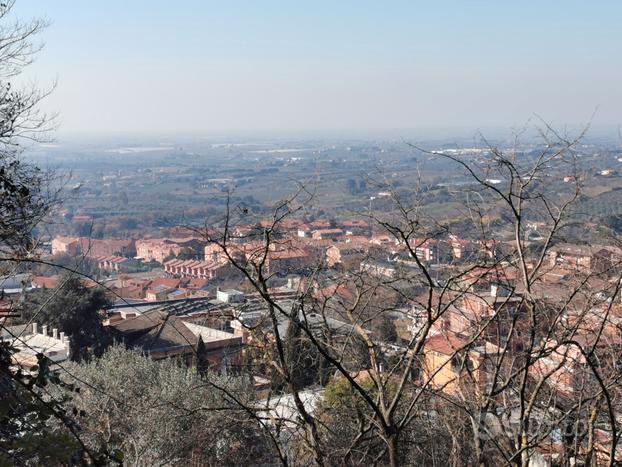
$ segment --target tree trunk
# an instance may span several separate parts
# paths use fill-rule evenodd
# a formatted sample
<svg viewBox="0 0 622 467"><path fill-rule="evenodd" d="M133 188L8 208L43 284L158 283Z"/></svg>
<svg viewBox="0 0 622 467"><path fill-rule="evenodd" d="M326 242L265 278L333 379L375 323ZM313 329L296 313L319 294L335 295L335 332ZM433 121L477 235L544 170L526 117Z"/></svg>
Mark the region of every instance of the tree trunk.
<svg viewBox="0 0 622 467"><path fill-rule="evenodd" d="M398 433L394 433L389 436L387 442L389 457L390 467L399 467L400 463L399 461L398 448Z"/></svg>

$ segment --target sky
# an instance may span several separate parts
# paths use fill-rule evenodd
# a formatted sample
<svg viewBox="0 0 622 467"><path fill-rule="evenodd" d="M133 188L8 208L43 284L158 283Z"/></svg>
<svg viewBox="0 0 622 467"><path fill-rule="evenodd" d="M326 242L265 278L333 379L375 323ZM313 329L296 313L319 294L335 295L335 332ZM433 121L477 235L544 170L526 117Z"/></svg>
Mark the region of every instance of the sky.
<svg viewBox="0 0 622 467"><path fill-rule="evenodd" d="M39 37L46 46L24 77L44 86L56 81L58 86L45 103L45 109L58 112L61 132L219 132L374 131L419 128L474 128L519 126L537 115L557 125L586 123L592 116L595 124L619 125L622 119L622 2L602 0L596 2L565 0L506 2L502 1L348 1L312 1L88 0L17 0L15 13L19 18L46 17L51 24Z"/></svg>

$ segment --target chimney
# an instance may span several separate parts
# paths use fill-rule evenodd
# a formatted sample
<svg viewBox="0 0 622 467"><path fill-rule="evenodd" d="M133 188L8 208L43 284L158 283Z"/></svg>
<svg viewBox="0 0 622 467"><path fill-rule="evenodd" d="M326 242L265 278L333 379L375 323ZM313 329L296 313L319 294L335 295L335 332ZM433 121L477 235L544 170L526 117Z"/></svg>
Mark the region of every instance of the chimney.
<svg viewBox="0 0 622 467"><path fill-rule="evenodd" d="M37 334L38 332L38 323L34 322L33 324L32 322L32 330L33 334Z"/></svg>
<svg viewBox="0 0 622 467"><path fill-rule="evenodd" d="M65 334L64 332L60 332L60 340L63 344L65 341Z"/></svg>
<svg viewBox="0 0 622 467"><path fill-rule="evenodd" d="M47 325L43 325L42 328L42 330L41 334L47 336L48 334L48 327Z"/></svg>
<svg viewBox="0 0 622 467"><path fill-rule="evenodd" d="M52 336L54 339L58 339L58 330L57 328L53 328L52 331Z"/></svg>

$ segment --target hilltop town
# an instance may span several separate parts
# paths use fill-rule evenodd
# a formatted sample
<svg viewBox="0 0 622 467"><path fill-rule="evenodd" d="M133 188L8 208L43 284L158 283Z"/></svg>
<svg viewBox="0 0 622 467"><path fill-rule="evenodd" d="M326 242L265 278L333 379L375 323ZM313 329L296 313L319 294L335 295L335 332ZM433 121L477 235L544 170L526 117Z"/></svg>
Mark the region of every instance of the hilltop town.
<svg viewBox="0 0 622 467"><path fill-rule="evenodd" d="M403 467L410 466L608 467L622 466L622 147L619 22L621 2L162 2L5 0L0 3L0 467L188 467Z"/></svg>
<svg viewBox="0 0 622 467"><path fill-rule="evenodd" d="M296 204L297 194L270 211L267 201L251 208L239 198L229 198L236 205L222 221L145 229L129 229L123 237L74 235L73 224L86 220L76 214L63 232L42 243L38 254L44 263L19 276L21 282L5 292L4 307L9 330L21 329L25 341L13 358L24 368L36 367L35 348L58 364L72 359L71 337L65 330L15 316L20 298L62 289L67 270L79 271L83 288L103 290L107 303L97 310L108 338L136 350L154 361L175 360L191 367L231 377L251 377L255 399L267 401L263 411L295 411L295 397L302 397L305 412L321 417L327 395L346 373L387 383L402 374L409 390L421 388L470 404L477 393L488 404L497 398L491 394L500 380L520 371L546 394L555 396L560 412L595 383L585 360L598 358L602 378L615 378L617 349L622 349L622 295L619 275L622 253L612 226L592 229L589 244L575 234L591 226L593 218L571 210L568 216L576 221L563 228L556 219L531 210L507 224L494 220L503 210L494 200L495 189L516 189L505 180L479 181L484 189L477 223L456 216L457 210L433 212L427 204L415 216L387 217L372 205L343 217L325 207L326 217L316 217L319 197ZM277 383L275 348L276 344L299 345L308 359L289 383ZM556 183L546 189L552 199L563 199L582 178L590 186L589 176L550 171L547 176ZM551 427L539 434L542 447L532 453L545 463L563 455L564 446ZM386 192L363 193L366 198L399 208L400 190L382 187ZM487 429L499 431L516 415L517 407L509 405ZM600 450L610 441L611 428L604 419L597 430ZM457 190L446 203L456 206L469 190ZM608 174L609 190L616 192L616 175ZM296 344L300 331L316 338ZM520 222L520 237L506 227ZM525 352L538 355L525 368ZM533 407L541 418L557 417ZM439 187L421 193L423 200ZM342 354L334 361L336 348ZM586 346L575 350L572 343ZM479 231L478 221L487 225Z"/></svg>

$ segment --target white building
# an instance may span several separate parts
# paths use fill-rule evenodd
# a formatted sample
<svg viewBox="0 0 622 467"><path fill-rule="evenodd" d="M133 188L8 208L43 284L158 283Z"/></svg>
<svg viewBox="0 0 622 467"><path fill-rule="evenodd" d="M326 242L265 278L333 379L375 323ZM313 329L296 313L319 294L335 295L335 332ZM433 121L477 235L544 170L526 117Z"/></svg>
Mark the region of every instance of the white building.
<svg viewBox="0 0 622 467"><path fill-rule="evenodd" d="M14 364L28 370L38 364L37 355L42 354L54 363L60 363L70 358L70 343L69 339L64 332L60 332L55 328L51 330L51 336L46 325L39 327L36 322L24 329L20 337L18 332L3 334L2 339L6 341L10 341L18 351L11 356Z"/></svg>

